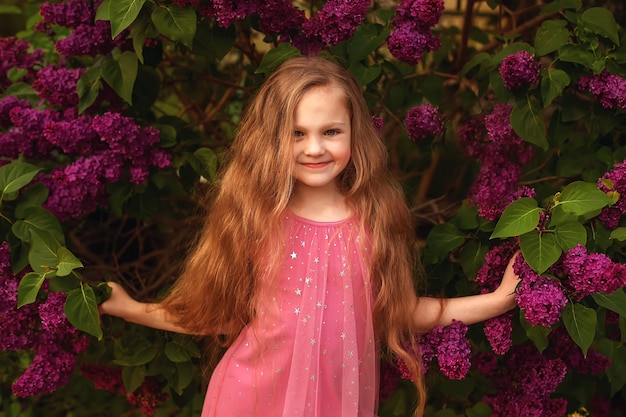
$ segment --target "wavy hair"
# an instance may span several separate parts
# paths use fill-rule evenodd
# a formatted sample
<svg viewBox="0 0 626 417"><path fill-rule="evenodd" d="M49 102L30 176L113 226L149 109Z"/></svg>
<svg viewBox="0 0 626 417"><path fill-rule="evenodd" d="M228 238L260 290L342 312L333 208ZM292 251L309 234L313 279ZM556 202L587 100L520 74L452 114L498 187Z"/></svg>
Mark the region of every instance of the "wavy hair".
<svg viewBox="0 0 626 417"><path fill-rule="evenodd" d="M425 393L421 364L412 352L416 352L415 339L416 333L414 312L417 299L414 281L416 263L413 228L403 192L388 170L388 153L375 128L360 85L348 71L339 64L317 57L296 57L288 60L277 68L262 85L246 110L229 153L216 194L212 195L205 223L177 281L162 305L180 320L178 324L199 335L210 334L214 342L208 344L212 361L217 360L223 347L229 345L254 315L255 297L259 296L257 278L274 271L267 271L267 253L276 253L281 218L290 200L293 187L292 171L293 167L292 141L295 110L303 95L313 87L326 86L338 87L344 92L351 119L351 160L338 179L348 205L359 217L372 242L369 270L375 291L374 318L375 331L389 352L400 358L410 370L419 395L416 416L424 413Z"/></svg>

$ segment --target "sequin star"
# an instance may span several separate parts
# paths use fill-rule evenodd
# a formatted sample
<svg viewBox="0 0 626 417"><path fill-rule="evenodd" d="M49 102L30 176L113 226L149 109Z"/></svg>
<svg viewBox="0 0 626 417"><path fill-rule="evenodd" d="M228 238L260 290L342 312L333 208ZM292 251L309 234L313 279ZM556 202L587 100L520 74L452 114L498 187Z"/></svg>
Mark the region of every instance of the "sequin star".
<svg viewBox="0 0 626 417"><path fill-rule="evenodd" d="M298 288L299 289L297 289L294 291L296 295L300 296L301 294L302 296L302 290Z"/></svg>
<svg viewBox="0 0 626 417"><path fill-rule="evenodd" d="M344 332L342 332L340 336L340 338L345 340L346 338L346 333Z"/></svg>
<svg viewBox="0 0 626 417"><path fill-rule="evenodd" d="M290 254L291 258L292 259L296 259L297 257L297 253L293 252Z"/></svg>
<svg viewBox="0 0 626 417"><path fill-rule="evenodd" d="M300 308L295 308L294 313L294 314L299 315L300 313Z"/></svg>

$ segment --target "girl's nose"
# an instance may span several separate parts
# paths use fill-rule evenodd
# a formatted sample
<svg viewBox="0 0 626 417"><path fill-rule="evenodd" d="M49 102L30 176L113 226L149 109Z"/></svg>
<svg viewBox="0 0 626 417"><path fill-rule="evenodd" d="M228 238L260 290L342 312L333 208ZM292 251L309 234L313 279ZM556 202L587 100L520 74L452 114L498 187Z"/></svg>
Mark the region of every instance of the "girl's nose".
<svg viewBox="0 0 626 417"><path fill-rule="evenodd" d="M322 140L316 136L309 136L311 137L307 138L305 149L305 153L308 155L318 155L323 153L324 151Z"/></svg>

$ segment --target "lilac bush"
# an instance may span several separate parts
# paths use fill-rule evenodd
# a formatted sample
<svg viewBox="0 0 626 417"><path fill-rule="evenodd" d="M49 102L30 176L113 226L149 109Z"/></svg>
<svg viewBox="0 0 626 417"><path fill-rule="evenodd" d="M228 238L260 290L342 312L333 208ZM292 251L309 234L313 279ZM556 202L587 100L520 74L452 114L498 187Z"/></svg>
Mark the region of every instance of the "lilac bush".
<svg viewBox="0 0 626 417"><path fill-rule="evenodd" d="M101 286L103 279L121 281L137 299L152 300L168 287L181 255L183 230L194 230L202 205L192 195L212 184L248 98L278 63L297 54L324 55L346 66L361 83L376 126L390 151L390 170L402 180L415 220L429 294L452 296L494 291L513 253L520 252L514 267L522 279L514 295L521 308L472 327L459 322L418 336L430 394L426 415L560 416L588 410L593 416L612 417L626 411L622 328L625 319L626 153L623 148L626 87L625 14L618 0L601 0L591 5L572 0L532 4L526 9L516 2L490 1L477 16L475 7L450 6L439 0L293 2L289 0L179 0L124 2L109 0L58 0L15 7L34 17L0 41L0 214L4 240L0 248L0 370L4 405L35 415L91 415L96 404L106 415L198 414L196 399L202 396L196 340L98 317L97 305L106 295ZM396 358L381 358L380 417L408 415L415 396Z"/></svg>

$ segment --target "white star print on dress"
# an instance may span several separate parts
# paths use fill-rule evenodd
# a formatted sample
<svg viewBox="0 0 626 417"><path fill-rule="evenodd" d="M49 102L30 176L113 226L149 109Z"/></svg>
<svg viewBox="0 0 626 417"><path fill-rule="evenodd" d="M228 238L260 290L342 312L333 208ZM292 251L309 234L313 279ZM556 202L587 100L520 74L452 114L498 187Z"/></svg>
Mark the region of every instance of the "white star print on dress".
<svg viewBox="0 0 626 417"><path fill-rule="evenodd" d="M278 279L264 281L264 291L272 295L258 302L255 319L247 325L219 363L211 379L201 417L255 416L262 417L375 417L377 409L378 355L373 333L371 289L363 255L368 253L362 242L370 241L360 237L360 224L353 218L338 222L317 222L301 218L289 212L285 215L284 224L286 236Z"/></svg>

